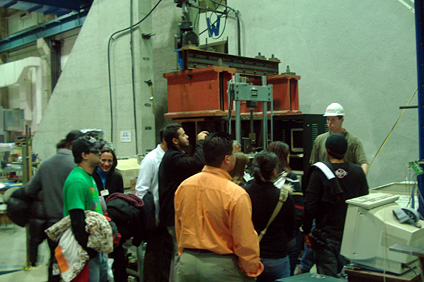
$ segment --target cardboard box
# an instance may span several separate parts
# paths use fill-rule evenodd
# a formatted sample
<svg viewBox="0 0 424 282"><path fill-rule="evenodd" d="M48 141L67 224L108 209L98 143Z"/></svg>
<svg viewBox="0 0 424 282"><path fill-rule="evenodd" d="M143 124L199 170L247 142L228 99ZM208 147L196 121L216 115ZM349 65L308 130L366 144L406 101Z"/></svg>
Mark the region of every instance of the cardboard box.
<svg viewBox="0 0 424 282"><path fill-rule="evenodd" d="M131 188L131 180L135 179L138 177L139 171L140 166L137 161L137 158L129 158L131 159L118 160L118 164L116 168L116 171L122 174L124 185L124 189L127 189Z"/></svg>

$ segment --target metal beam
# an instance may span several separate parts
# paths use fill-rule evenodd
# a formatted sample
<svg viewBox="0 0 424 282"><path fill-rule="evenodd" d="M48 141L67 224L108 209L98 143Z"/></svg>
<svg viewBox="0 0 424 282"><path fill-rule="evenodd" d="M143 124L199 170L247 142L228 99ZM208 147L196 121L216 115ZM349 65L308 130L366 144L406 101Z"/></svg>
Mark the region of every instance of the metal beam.
<svg viewBox="0 0 424 282"><path fill-rule="evenodd" d="M278 59L274 59L270 60L237 56L221 53L200 50L188 48L182 48L184 69L190 69L206 67L216 65L220 65L232 68L236 68L238 73L245 75L260 76L278 75L279 71L278 66L280 62Z"/></svg>
<svg viewBox="0 0 424 282"><path fill-rule="evenodd" d="M10 7L16 4L18 2L16 1L11 1L7 3L2 6L4 9L5 7L5 9Z"/></svg>
<svg viewBox="0 0 424 282"><path fill-rule="evenodd" d="M56 7L60 8L73 10L77 11L83 7L84 7L88 5L93 1L81 0L71 0L73 1L65 0L24 0L20 2L22 2L33 3L43 5L47 5L52 7Z"/></svg>
<svg viewBox="0 0 424 282"><path fill-rule="evenodd" d="M88 9L80 13L74 13L51 21L42 25L35 27L35 28L18 33L0 40L0 53L8 51L33 43L38 39L52 36L63 33L82 26L85 20L88 13Z"/></svg>
<svg viewBox="0 0 424 282"><path fill-rule="evenodd" d="M31 12L29 13L42 9L43 7L43 5L36 5L31 8L27 10L27 12Z"/></svg>
<svg viewBox="0 0 424 282"><path fill-rule="evenodd" d="M419 159L420 161L424 160L424 6L423 1L414 1L415 9L416 42L417 54L417 66L418 88L418 112L419 138L418 142L419 148ZM418 178L418 187L420 195L424 195L424 175L420 175ZM421 196L419 199L419 208L418 210L423 217L424 215L424 203Z"/></svg>

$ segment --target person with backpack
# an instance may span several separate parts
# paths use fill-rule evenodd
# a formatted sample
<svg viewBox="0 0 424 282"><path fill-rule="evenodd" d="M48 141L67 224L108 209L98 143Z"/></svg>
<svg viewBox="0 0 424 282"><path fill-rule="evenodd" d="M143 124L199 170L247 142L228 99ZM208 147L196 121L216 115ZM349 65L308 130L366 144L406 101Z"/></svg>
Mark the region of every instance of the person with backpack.
<svg viewBox="0 0 424 282"><path fill-rule="evenodd" d="M262 151L256 155L253 163L254 169L253 171L254 181L247 186L246 190L250 197L252 202L252 220L256 231L259 235L260 241L260 259L264 266L264 271L257 279L258 282L276 281L290 276L289 243L294 236L295 220L295 207L293 198L291 194L292 190L292 185L286 184L279 188L275 185L274 181L278 175L278 159L275 153L267 151Z"/></svg>
<svg viewBox="0 0 424 282"><path fill-rule="evenodd" d="M368 186L365 174L362 168L358 165L346 162L343 159L348 147L348 142L344 136L340 134L331 134L327 139L325 143L328 161L315 163L311 168L310 180L309 180L305 195L305 211L303 223L303 233L305 244L315 251L315 257L317 268L317 272L320 274L337 277L347 261L340 253L341 244L346 216L347 208L346 200L368 194ZM316 226L312 231L312 225L315 218Z"/></svg>

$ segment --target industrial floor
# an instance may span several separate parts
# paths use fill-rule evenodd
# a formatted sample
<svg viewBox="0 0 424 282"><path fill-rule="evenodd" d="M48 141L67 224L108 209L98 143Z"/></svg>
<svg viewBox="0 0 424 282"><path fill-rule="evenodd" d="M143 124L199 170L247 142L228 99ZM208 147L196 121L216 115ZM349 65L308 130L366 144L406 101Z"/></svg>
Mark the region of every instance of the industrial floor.
<svg viewBox="0 0 424 282"><path fill-rule="evenodd" d="M5 224L1 221L0 230L0 282L42 282L47 281L47 266L49 258L49 250L46 240L39 247L38 261L36 267L26 267L26 229L11 223ZM310 273L316 273L315 265ZM137 251L131 248L128 251L136 252ZM137 281L130 277L128 281Z"/></svg>
<svg viewBox="0 0 424 282"><path fill-rule="evenodd" d="M11 223L6 224L0 219L1 223L0 228L0 282L43 282L48 280L47 268L49 257L49 250L47 241L44 241L39 247L37 267L26 267L27 260L26 257L26 229ZM137 266L137 260L136 255L138 249L132 246L128 246L129 258L129 264ZM137 271L132 271L129 269L129 277L128 281L137 281L132 275L136 275ZM143 256L144 252L140 255Z"/></svg>
<svg viewBox="0 0 424 282"><path fill-rule="evenodd" d="M15 281L23 282L36 282L47 281L47 265L49 257L49 249L46 241L41 244L39 248L39 261L37 266L26 269L26 229L10 223L6 224L3 223L0 227L0 282L17 282Z"/></svg>

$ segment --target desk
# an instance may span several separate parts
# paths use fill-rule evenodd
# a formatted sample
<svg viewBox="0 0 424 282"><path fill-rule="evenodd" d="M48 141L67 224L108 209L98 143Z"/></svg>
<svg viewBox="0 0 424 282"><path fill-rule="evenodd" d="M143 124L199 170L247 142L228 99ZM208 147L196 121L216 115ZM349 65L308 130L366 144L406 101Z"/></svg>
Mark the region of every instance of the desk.
<svg viewBox="0 0 424 282"><path fill-rule="evenodd" d="M22 187L23 184L20 182L0 182L0 194L4 194L7 190L11 188ZM1 187L2 186L4 187Z"/></svg>
<svg viewBox="0 0 424 282"><path fill-rule="evenodd" d="M415 274L413 271L409 271L402 275L383 274L383 273L365 270L358 270L346 269L345 271L348 276L348 282L365 282L363 281L371 282L377 281L394 282L421 282L421 277L419 271L419 269L415 270Z"/></svg>
<svg viewBox="0 0 424 282"><path fill-rule="evenodd" d="M285 278L282 278L274 281L283 282L341 282L346 280L338 279L333 277L316 274L310 273L306 273L304 274L298 275Z"/></svg>
<svg viewBox="0 0 424 282"><path fill-rule="evenodd" d="M8 223L12 223L7 216L7 201L13 192L15 190L22 186L22 183L0 183L5 187L0 188L0 224L2 221L4 225L7 225Z"/></svg>

